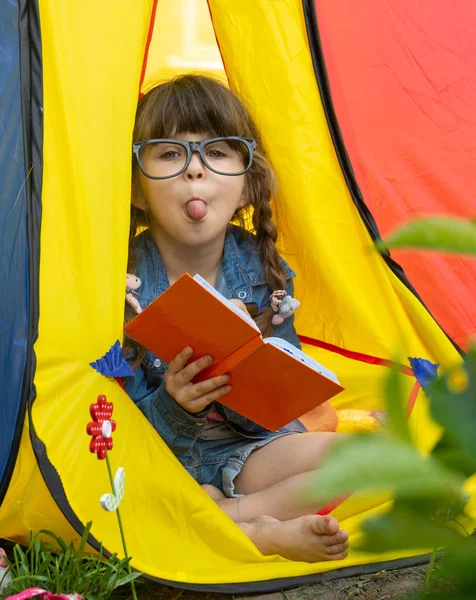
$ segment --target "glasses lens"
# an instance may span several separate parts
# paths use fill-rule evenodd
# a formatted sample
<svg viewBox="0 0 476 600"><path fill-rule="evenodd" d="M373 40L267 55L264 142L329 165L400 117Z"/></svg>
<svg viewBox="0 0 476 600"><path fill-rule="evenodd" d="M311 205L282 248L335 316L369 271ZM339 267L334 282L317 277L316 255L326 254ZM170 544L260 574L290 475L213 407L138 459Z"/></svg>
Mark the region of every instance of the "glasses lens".
<svg viewBox="0 0 476 600"><path fill-rule="evenodd" d="M181 145L168 142L154 142L146 145L142 148L140 158L143 169L147 176L155 178L162 177L170 177L175 175L182 170L186 163L187 155L186 149Z"/></svg>
<svg viewBox="0 0 476 600"><path fill-rule="evenodd" d="M238 174L244 171L248 168L250 161L250 153L248 147L243 141L237 140L228 140L215 141L208 143L204 148L204 154L207 165L213 170L219 173L230 175Z"/></svg>

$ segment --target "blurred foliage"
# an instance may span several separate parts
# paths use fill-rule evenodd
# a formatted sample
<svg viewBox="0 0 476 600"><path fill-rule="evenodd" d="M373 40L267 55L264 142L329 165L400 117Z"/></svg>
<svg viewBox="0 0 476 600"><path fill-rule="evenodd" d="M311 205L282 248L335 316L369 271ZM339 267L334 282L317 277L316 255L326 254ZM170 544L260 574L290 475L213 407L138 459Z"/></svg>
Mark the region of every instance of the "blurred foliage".
<svg viewBox="0 0 476 600"><path fill-rule="evenodd" d="M430 217L412 221L399 228L385 241L378 241L376 245L380 250L385 251L389 248L414 248L471 255L476 255L476 222L456 218L450 219L443 217Z"/></svg>
<svg viewBox="0 0 476 600"><path fill-rule="evenodd" d="M429 455L423 456L413 443L405 414L405 400L399 386L398 373L393 369L383 387L389 421L385 428L375 433L349 435L339 443L312 483L306 501L325 503L338 496L348 494L371 495L377 492L392 492L394 501L390 512L366 520L363 524L363 539L357 550L382 552L412 549L433 551L424 592L421 598L432 600L473 600L476 596L476 537L467 529L471 520L465 511L469 498L464 492L465 481L476 473L476 345L470 343L470 348L461 365L436 377L424 387L433 420L442 427L443 433ZM476 255L476 223L455 219L428 218L415 221L400 229L386 241L376 244L384 251L389 247L414 247ZM438 576L453 579L458 589L457 593L432 590L429 584L433 574L437 549L442 551L442 559L438 563Z"/></svg>
<svg viewBox="0 0 476 600"><path fill-rule="evenodd" d="M465 510L469 498L463 491L465 480L476 472L476 346L472 346L462 365L436 378L425 390L430 402L431 417L443 428L444 433L429 455L423 457L413 444L404 415L405 399L390 382L395 382L395 372L391 373L385 386L388 415L388 427L375 433L349 435L339 442L309 488L310 500L323 504L338 496L355 493L372 495L378 492L392 492L394 501L390 512L366 520L363 524L363 538L359 546L353 549L369 552L382 552L404 550L444 550L440 575L456 579L460 589L458 598L475 598L476 582L476 541L466 529L470 519ZM452 384L456 374L465 384L456 388ZM427 595L423 597L443 599L444 595Z"/></svg>

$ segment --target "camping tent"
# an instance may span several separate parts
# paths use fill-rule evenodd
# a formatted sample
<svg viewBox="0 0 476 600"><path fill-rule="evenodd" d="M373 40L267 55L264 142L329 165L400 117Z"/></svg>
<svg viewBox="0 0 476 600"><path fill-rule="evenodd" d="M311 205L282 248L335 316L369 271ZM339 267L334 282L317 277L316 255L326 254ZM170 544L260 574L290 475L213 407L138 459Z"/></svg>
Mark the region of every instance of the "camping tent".
<svg viewBox="0 0 476 600"><path fill-rule="evenodd" d="M152 0L63 2L56 0L9 0L0 5L0 77L2 292L0 455L0 537L27 542L30 530L49 528L67 540L78 538L88 520L93 522L90 545L120 552L120 534L98 501L109 485L105 466L89 453L85 430L90 406L101 393L113 402L118 428L114 435L113 465L126 468L127 490L121 509L133 566L154 578L185 587L231 592L275 589L324 576L376 570L417 560L415 552L372 555L352 552L343 563L304 564L263 556L185 472L137 408L115 382L101 376L88 366L121 337L128 231L132 125L138 96L167 72L196 69L219 73L220 61L201 14L208 7L230 86L242 96L263 132L264 143L278 178L277 212L282 252L297 272L296 295L303 302L296 322L307 352L337 373L346 390L335 399L336 408L381 408L381 382L388 360L416 355L447 366L460 360L460 354L448 335L461 344L475 328L471 302L476 282L474 263L414 253L400 256L407 274L393 260L371 251L372 240L412 216L430 212L474 215L476 95L474 17L470 0L451 6L442 1L395 0L387 3L308 0L226 0L157 2ZM345 500L334 512L356 542L363 518L389 507L388 496ZM424 394L419 393L409 421L422 449L429 449L440 433L429 418ZM410 394L416 381L406 363L400 375L405 393Z"/></svg>

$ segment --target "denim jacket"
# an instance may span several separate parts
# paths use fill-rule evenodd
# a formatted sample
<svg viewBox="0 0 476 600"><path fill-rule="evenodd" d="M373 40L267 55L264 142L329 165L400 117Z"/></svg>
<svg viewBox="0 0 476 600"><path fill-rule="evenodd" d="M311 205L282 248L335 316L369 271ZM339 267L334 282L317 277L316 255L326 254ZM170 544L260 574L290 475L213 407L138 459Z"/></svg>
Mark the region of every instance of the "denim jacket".
<svg viewBox="0 0 476 600"><path fill-rule="evenodd" d="M161 436L176 456L183 456L188 452L199 436L206 421L207 414L213 406L233 431L251 440L259 440L267 437L270 432L257 424L216 401L200 413L190 413L183 409L166 391L163 378L167 365L148 350L141 363L135 370L135 376L125 378L125 388L127 392ZM245 302L255 302L262 308L269 306L271 290L266 281L263 267L254 236L239 227L231 226L226 236L222 264L222 273L226 283L228 298L237 298ZM141 285L138 291L138 301L143 309L170 286L163 261L155 244L146 230L136 239L137 263L136 275L141 279ZM285 339L300 349L300 343L293 324L294 318L290 317L280 325L274 328L273 335ZM281 258L287 274L286 291L293 296L293 287L292 278L296 275ZM286 431L295 432L307 431L297 419L282 429Z"/></svg>

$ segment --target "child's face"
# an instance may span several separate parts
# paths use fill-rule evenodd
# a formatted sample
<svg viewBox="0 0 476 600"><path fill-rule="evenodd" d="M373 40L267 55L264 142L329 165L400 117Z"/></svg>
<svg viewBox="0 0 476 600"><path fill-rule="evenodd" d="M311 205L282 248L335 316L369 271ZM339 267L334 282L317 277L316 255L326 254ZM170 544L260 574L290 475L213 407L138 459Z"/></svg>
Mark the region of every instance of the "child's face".
<svg viewBox="0 0 476 600"><path fill-rule="evenodd" d="M226 229L236 210L245 205L244 189L245 175L237 176L219 175L209 170L203 163L198 153L194 153L187 169L178 176L164 180L152 180L140 173L141 198L137 201L137 206L142 209L147 208L149 223L153 233L164 234L171 238L177 243L187 246L197 246L209 243L224 235ZM175 139L186 141L200 141L213 137L210 133L196 134L185 132L174 135Z"/></svg>

